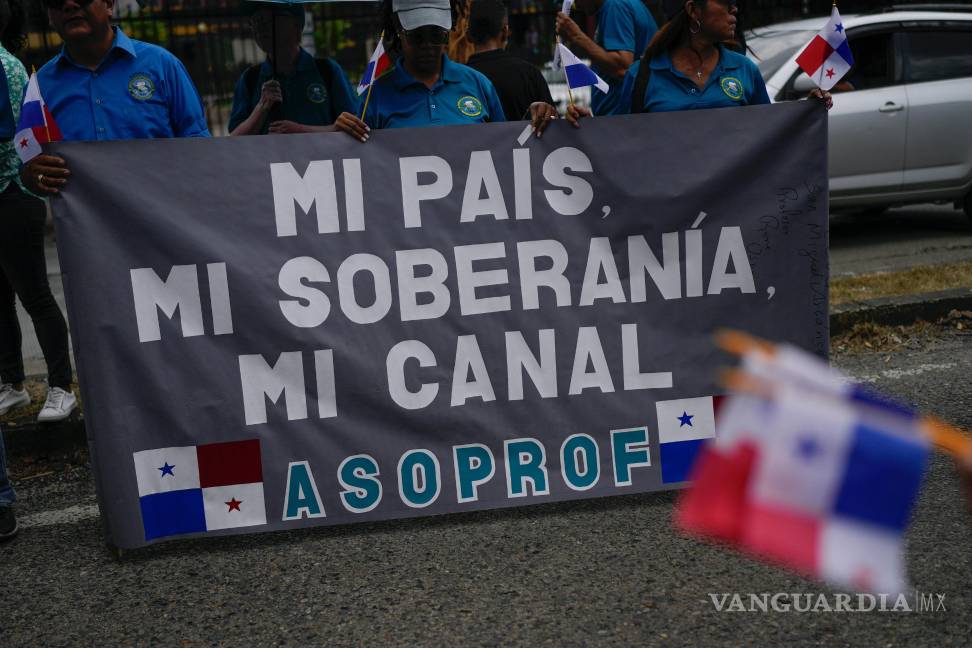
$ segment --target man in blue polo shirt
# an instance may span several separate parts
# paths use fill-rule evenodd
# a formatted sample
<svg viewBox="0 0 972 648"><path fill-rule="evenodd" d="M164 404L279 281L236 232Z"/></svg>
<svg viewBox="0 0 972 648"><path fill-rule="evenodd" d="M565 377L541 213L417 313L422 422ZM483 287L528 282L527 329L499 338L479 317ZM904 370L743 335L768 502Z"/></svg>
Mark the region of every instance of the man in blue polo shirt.
<svg viewBox="0 0 972 648"><path fill-rule="evenodd" d="M501 103L493 85L483 74L469 67L451 61L445 52L452 23L449 0L391 0L390 5L386 5L385 34L393 34L385 48L393 52L400 49L401 53L392 71L375 82L367 101L364 121L349 113L343 113L334 126L363 141L367 141L369 129L471 124L506 121ZM556 110L551 104L536 102L530 106L531 120L538 135L550 121L558 116Z"/></svg>
<svg viewBox="0 0 972 648"><path fill-rule="evenodd" d="M557 32L568 47L577 55L591 59L593 69L609 84L608 94L592 87L591 106L595 115L608 115L613 113L617 104L622 82L627 69L642 55L651 39L659 28L642 0L576 0L574 5L588 15L597 15L597 25L593 41L569 16L562 13L557 14Z"/></svg>
<svg viewBox="0 0 972 648"><path fill-rule="evenodd" d="M344 72L336 62L327 58L316 59L299 45L305 21L303 5L263 5L248 1L253 8L250 23L257 43L267 55L267 60L246 70L239 80L235 90L229 124L231 135L316 132L334 130L332 124L341 112L357 112L358 100Z"/></svg>
<svg viewBox="0 0 972 648"><path fill-rule="evenodd" d="M41 92L65 140L87 141L209 136L201 100L184 67L171 53L157 46L130 39L120 29L111 25L114 0L45 0L51 24L65 42L61 52L45 64L37 73ZM40 154L21 168L21 178L31 191L41 195L56 194L66 182L69 172L62 157Z"/></svg>

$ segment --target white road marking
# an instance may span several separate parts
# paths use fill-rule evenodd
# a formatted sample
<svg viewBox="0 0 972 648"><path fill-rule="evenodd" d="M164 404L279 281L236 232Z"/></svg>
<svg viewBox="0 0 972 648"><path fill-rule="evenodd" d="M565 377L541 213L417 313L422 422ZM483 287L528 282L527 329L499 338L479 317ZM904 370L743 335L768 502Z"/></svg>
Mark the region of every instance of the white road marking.
<svg viewBox="0 0 972 648"><path fill-rule="evenodd" d="M904 378L917 376L926 373L936 371L943 371L957 367L956 363L927 363L908 369L890 369L882 371L878 374L866 375L854 378L859 382L874 383L881 379L899 380Z"/></svg>
<svg viewBox="0 0 972 648"><path fill-rule="evenodd" d="M77 505L61 509L36 513L17 518L21 528L41 527L71 524L99 516L100 512L98 505Z"/></svg>

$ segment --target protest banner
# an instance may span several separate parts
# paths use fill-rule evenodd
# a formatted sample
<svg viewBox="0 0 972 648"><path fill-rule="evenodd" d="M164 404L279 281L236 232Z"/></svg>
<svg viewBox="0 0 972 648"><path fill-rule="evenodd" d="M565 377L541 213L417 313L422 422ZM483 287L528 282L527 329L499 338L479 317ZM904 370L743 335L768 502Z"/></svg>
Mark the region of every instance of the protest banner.
<svg viewBox="0 0 972 648"><path fill-rule="evenodd" d="M716 369L726 358L710 343L713 330L730 327L828 354L826 113L815 101L781 105L586 120L579 131L557 122L538 140L519 123L374 132L366 145L338 134L187 140L63 143L52 147L71 164L72 182L54 204L58 242L97 489L109 543L126 549L173 537L267 531L644 492L680 487L700 439L712 436Z"/></svg>

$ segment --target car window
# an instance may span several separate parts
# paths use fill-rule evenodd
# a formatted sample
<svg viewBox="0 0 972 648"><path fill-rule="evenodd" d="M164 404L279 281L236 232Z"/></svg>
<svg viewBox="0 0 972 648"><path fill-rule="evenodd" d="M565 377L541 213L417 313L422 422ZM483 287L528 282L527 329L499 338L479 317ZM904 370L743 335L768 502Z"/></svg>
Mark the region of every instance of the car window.
<svg viewBox="0 0 972 648"><path fill-rule="evenodd" d="M921 31L910 31L906 34L909 54L906 59L905 72L906 81L912 83L942 80L964 77L972 77L972 30L967 31L923 30Z"/></svg>
<svg viewBox="0 0 972 648"><path fill-rule="evenodd" d="M763 78L768 80L778 69L809 42L815 36L816 32L803 30L793 31L774 31L757 29L749 32L746 38L747 47L751 50L750 56L756 63Z"/></svg>
<svg viewBox="0 0 972 648"><path fill-rule="evenodd" d="M871 33L858 36L851 35L848 40L855 63L844 79L850 83L855 90L861 90L885 87L894 84L894 63L891 33Z"/></svg>

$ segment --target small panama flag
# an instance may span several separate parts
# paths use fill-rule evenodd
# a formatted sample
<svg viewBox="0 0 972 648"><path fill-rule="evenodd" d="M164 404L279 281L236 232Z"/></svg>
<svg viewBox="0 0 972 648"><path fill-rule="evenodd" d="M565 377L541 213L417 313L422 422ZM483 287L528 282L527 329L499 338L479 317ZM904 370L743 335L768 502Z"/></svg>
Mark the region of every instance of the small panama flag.
<svg viewBox="0 0 972 648"><path fill-rule="evenodd" d="M850 590L897 594L909 588L905 565L905 533L921 489L929 454L929 439L938 434L912 408L851 384L846 376L803 351L734 334L719 342L723 349L742 355L741 369L728 370L725 381L734 391L719 412L716 437L702 448L690 472L691 486L681 495L674 514L676 526L690 534L725 543L758 558ZM972 445L966 436L961 438L962 454Z"/></svg>
<svg viewBox="0 0 972 648"><path fill-rule="evenodd" d="M145 450L133 453L145 539L267 524L259 439L243 441Z"/></svg>
<svg viewBox="0 0 972 648"><path fill-rule="evenodd" d="M372 84L375 80L379 78L392 67L392 63L383 46L383 34L379 39L376 47L369 61L362 79L357 88L357 93L360 97Z"/></svg>
<svg viewBox="0 0 972 648"><path fill-rule="evenodd" d="M587 86L595 86L606 94L609 90L608 84L578 58L567 48L562 44L558 42L555 60L564 68L568 86L572 90Z"/></svg>
<svg viewBox="0 0 972 648"><path fill-rule="evenodd" d="M36 73L30 77L23 102L14 143L22 162L26 163L33 158L42 153L41 144L62 140L62 136L54 120L41 95Z"/></svg>
<svg viewBox="0 0 972 648"><path fill-rule="evenodd" d="M687 481L691 467L705 440L714 438L716 433L715 418L715 409L723 397L719 396L713 397L708 396L656 402L656 408L660 447L660 459L663 483L668 484Z"/></svg>
<svg viewBox="0 0 972 648"><path fill-rule="evenodd" d="M839 12L835 4L832 10L831 18L821 31L809 43L796 59L798 64L806 73L822 90L827 91L834 87L853 65L854 61Z"/></svg>

